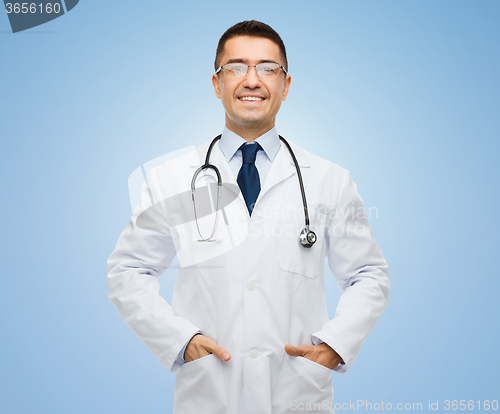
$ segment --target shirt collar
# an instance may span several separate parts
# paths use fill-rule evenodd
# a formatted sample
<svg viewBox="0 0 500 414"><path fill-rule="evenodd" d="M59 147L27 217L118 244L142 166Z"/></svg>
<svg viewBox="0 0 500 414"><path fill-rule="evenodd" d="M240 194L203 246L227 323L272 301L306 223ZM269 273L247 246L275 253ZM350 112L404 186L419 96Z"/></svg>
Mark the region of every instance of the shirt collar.
<svg viewBox="0 0 500 414"><path fill-rule="evenodd" d="M225 157L227 162L229 162L238 150L242 144L247 142L245 139L231 131L225 126L221 138L219 142L219 146ZM272 163L281 145L281 143L275 126L273 128L252 142L258 142L262 148L264 152Z"/></svg>

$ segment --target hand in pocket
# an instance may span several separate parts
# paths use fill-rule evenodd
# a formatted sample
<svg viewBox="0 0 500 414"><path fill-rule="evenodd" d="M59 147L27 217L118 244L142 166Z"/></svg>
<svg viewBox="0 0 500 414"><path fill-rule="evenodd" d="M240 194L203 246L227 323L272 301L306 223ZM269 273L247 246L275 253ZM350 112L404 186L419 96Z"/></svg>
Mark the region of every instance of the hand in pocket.
<svg viewBox="0 0 500 414"><path fill-rule="evenodd" d="M288 355L293 356L297 356L306 358L316 363L324 366L332 370L336 368L338 364L342 361L342 357L334 350L329 346L325 343L322 343L318 345L302 345L294 347L289 344L285 345L285 350Z"/></svg>
<svg viewBox="0 0 500 414"><path fill-rule="evenodd" d="M213 354L223 361L228 361L231 357L229 353L223 348L217 344L212 339L201 334L196 334L190 341L187 346L184 354L184 358L186 362L191 362L195 360L208 355Z"/></svg>

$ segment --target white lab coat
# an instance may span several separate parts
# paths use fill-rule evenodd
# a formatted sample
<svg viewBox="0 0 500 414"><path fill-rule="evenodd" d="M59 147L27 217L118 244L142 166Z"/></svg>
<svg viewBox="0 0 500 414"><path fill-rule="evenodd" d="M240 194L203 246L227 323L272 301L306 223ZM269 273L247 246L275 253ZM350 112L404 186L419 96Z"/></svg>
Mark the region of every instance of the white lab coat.
<svg viewBox="0 0 500 414"><path fill-rule="evenodd" d="M290 357L285 353L284 345L315 345L324 341L343 358L344 363L335 369L340 374L347 372L387 304L390 286L388 267L368 225L362 200L348 171L333 163L311 154L291 143L302 172L312 228L316 232L317 242L310 250L299 246L298 236L304 225L302 201L295 167L287 149L283 144L277 154L250 217L241 193L224 211L228 222L220 214L216 235L221 241L214 243L193 242L199 237L194 221L170 227L158 214L155 226L145 229L137 226L137 217L154 203L189 190L193 174L205 158L208 142L194 152L164 163L148 174L149 189L143 184L141 204L136 208L108 261L107 281L110 297L123 319L168 370L175 371L174 414L273 414L307 412L333 413L333 392L331 370L303 357ZM180 365L175 362L182 347L198 329L231 353L231 361L223 362L213 355ZM324 267L325 257L342 293L334 318L329 321L324 288ZM171 306L160 296L158 279L177 254L180 262ZM219 147L215 144L210 161L219 168L224 183L238 185ZM210 234L215 218L214 213L199 220L204 238ZM215 174L209 170L197 183L215 182ZM178 208L193 209L189 203Z"/></svg>

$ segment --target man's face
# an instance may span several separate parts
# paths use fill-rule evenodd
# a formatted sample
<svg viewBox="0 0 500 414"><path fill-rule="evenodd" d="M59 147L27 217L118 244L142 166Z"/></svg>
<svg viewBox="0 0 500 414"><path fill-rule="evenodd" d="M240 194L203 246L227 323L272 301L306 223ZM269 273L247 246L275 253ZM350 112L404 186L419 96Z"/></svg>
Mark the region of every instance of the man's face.
<svg viewBox="0 0 500 414"><path fill-rule="evenodd" d="M218 75L214 74L212 80L216 95L221 100L226 113L226 126L234 132L242 136L249 131L265 133L275 125L275 118L281 106L281 102L286 99L291 80L290 74L285 77L283 71L276 77L258 76L254 67L250 67L247 74L242 77L236 77L226 76L223 69ZM219 65L236 62L241 62L250 65L255 65L262 62L275 62L283 65L278 45L266 38L243 36L238 36L227 40ZM257 97L261 100L244 100L245 97Z"/></svg>

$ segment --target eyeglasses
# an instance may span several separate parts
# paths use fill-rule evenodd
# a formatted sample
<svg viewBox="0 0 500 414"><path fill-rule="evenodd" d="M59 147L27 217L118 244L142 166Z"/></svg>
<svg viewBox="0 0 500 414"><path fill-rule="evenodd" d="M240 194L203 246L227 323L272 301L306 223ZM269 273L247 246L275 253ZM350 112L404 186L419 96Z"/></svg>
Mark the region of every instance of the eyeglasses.
<svg viewBox="0 0 500 414"><path fill-rule="evenodd" d="M249 67L255 67L257 75L265 77L277 77L280 73L280 69L282 69L286 76L287 73L286 69L277 63L269 62L264 63L260 63L256 65L249 65L242 63L228 63L224 65L219 67L215 73L218 74L223 68L225 76L236 77L243 77L248 73Z"/></svg>

